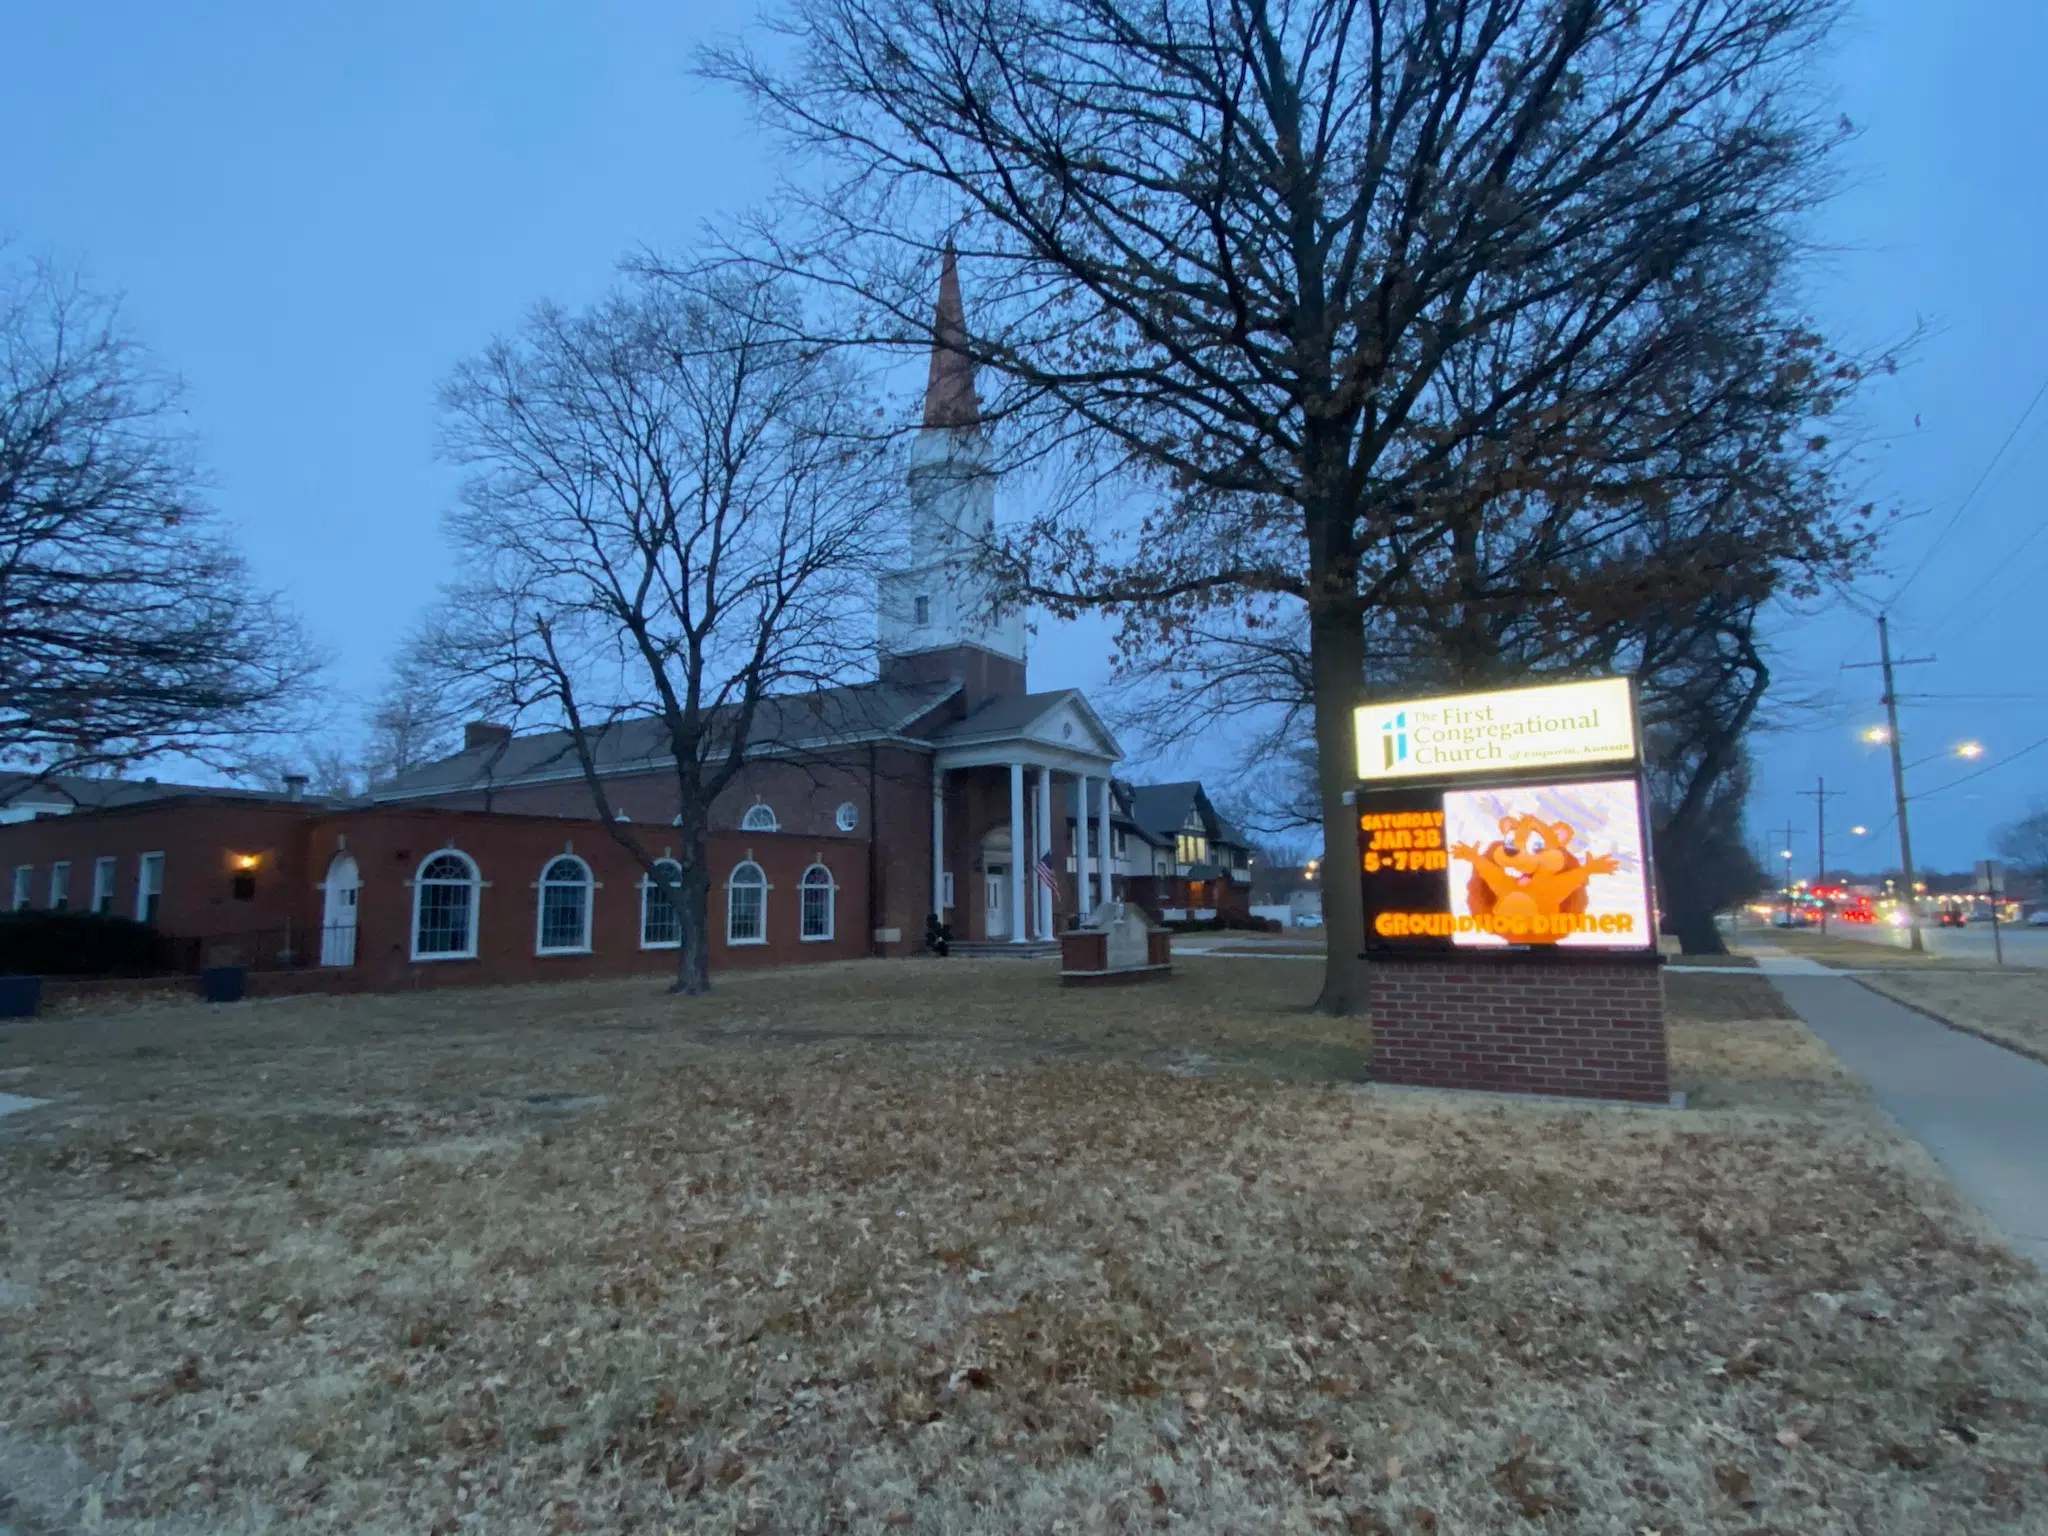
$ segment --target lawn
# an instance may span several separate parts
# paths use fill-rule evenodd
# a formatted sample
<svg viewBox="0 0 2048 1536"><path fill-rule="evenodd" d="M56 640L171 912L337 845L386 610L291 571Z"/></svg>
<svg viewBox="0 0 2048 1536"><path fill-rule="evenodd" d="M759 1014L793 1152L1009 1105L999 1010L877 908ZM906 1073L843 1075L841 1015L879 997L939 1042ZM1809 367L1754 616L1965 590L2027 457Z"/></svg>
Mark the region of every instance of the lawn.
<svg viewBox="0 0 2048 1536"><path fill-rule="evenodd" d="M237 1005L170 1004L0 1028L0 1089L56 1100L0 1127L0 1487L19 1531L747 1531L1928 1532L2038 1529L2048 1505L2048 1288L1978 1227L1921 1151L1901 1141L1758 976L1671 974L1675 1074L1697 1107L1682 1112L1527 1103L1361 1088L1362 1030L1308 1013L1318 967L1292 959L1189 959L1169 984L1115 992L1059 990L1048 965L1014 961L865 963L731 979L714 998L679 1002L640 982Z"/></svg>

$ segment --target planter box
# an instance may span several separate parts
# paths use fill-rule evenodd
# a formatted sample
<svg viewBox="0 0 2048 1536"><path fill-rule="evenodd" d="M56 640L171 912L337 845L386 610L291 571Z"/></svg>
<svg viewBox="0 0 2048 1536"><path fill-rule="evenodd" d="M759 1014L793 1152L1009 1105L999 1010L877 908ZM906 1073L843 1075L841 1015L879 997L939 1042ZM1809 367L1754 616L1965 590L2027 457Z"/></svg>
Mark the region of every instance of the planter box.
<svg viewBox="0 0 2048 1536"><path fill-rule="evenodd" d="M31 1018L36 1016L40 1006L43 978L39 976L11 975L0 977L0 1018Z"/></svg>

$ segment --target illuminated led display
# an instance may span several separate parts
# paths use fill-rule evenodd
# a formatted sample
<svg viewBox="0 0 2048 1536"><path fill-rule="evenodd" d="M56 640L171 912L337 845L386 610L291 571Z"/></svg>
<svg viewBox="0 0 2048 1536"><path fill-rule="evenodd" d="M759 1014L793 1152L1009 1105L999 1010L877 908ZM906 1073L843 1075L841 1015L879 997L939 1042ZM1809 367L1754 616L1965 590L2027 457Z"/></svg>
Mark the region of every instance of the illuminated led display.
<svg viewBox="0 0 2048 1536"><path fill-rule="evenodd" d="M1631 778L1464 789L1414 789L1371 792L1360 796L1359 842L1368 949L1526 947L1649 950L1655 942L1638 784Z"/></svg>

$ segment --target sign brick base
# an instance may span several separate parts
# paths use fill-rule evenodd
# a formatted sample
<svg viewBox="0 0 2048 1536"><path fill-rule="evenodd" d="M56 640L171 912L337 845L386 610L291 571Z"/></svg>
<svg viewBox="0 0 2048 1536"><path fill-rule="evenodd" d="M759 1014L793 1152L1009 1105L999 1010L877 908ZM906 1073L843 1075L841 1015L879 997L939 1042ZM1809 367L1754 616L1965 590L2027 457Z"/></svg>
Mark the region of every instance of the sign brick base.
<svg viewBox="0 0 2048 1536"><path fill-rule="evenodd" d="M1371 963L1369 988L1373 1046L1372 1079L1392 1084L1668 1103L1670 1094L1661 968L1638 961L1527 959L1519 955L1466 954L1450 959L1406 959Z"/></svg>

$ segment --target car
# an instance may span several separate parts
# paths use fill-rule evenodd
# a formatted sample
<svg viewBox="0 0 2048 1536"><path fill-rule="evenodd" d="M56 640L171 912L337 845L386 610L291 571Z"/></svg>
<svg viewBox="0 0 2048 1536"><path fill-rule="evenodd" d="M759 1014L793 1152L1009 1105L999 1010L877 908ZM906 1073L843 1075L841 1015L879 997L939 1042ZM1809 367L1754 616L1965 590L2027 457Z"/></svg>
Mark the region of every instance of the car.
<svg viewBox="0 0 2048 1536"><path fill-rule="evenodd" d="M2048 927L2048 905L2036 909L2025 917L2025 923L2029 926L2035 926Z"/></svg>
<svg viewBox="0 0 2048 1536"><path fill-rule="evenodd" d="M1787 929L1811 926L1813 920L1802 912L1785 910L1775 913L1772 919L1773 926Z"/></svg>
<svg viewBox="0 0 2048 1536"><path fill-rule="evenodd" d="M1874 915L1868 908L1852 907L1842 911L1838 915L1841 921L1854 924L1869 924L1874 922Z"/></svg>
<svg viewBox="0 0 2048 1536"><path fill-rule="evenodd" d="M1966 915L1959 908L1945 908L1940 911L1937 921L1939 926L1960 928L1966 925Z"/></svg>

